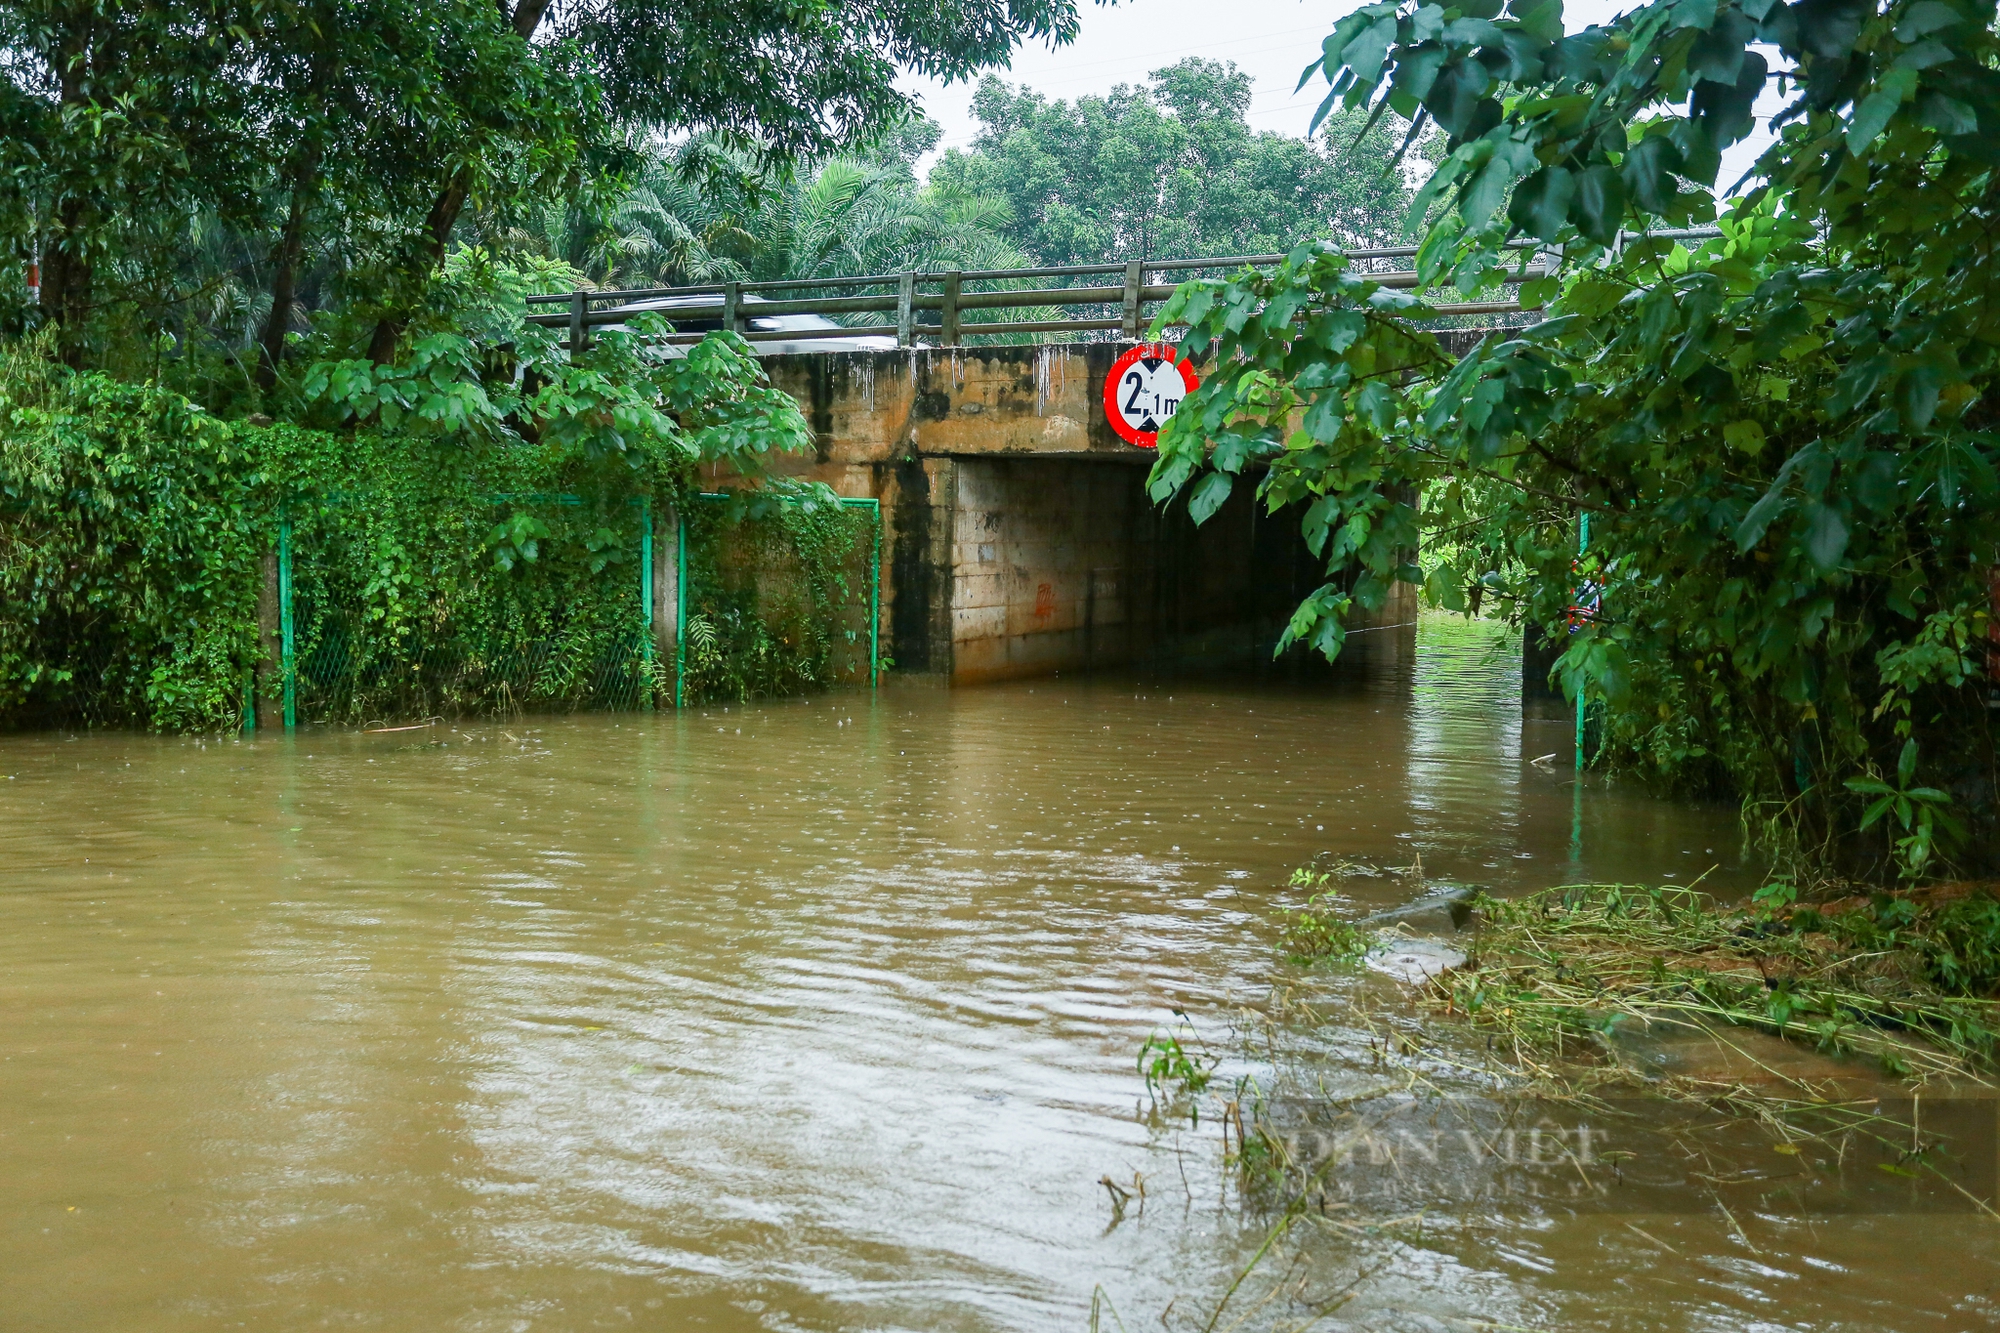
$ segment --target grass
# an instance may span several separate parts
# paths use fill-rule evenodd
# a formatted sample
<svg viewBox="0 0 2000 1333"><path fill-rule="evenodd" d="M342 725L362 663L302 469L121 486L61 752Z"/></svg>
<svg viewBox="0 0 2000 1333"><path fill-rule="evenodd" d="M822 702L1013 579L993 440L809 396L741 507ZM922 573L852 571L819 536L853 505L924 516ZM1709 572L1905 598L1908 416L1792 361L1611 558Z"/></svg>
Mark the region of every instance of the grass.
<svg viewBox="0 0 2000 1333"><path fill-rule="evenodd" d="M1338 881L1353 878L1405 878L1421 875L1421 859L1409 867L1380 867L1368 862L1342 860L1302 867L1293 872L1289 887L1309 893L1302 907L1285 915L1280 932L1280 947L1293 962L1308 963L1331 959L1350 960L1364 956L1374 943L1374 934L1346 920L1347 899L1335 886Z"/></svg>
<svg viewBox="0 0 2000 1333"><path fill-rule="evenodd" d="M1989 1082L2000 1031L2000 1003L1990 997L2000 933L2000 906L1986 893L1877 894L1816 908L1794 907L1780 897L1749 908L1726 908L1694 889L1575 884L1507 902L1483 897L1471 964L1432 983L1431 994L1446 1010L1489 1028L1520 1052L1579 1055L1603 1051L1605 1039L1622 1025L1703 1030L1733 1024L1803 1042L1831 1054L1872 1056L1890 1073L1920 1081L1938 1077Z"/></svg>

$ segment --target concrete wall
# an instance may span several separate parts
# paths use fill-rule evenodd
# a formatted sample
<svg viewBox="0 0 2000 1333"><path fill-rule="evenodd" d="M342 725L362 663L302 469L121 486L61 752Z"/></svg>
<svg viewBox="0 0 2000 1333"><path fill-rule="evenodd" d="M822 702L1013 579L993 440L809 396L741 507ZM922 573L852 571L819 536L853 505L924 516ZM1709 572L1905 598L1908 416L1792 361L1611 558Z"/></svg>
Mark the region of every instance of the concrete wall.
<svg viewBox="0 0 2000 1333"><path fill-rule="evenodd" d="M952 549L952 676L957 681L991 680L1128 663L1151 646L1159 524L1143 492L1144 469L1119 462L962 457L959 461Z"/></svg>
<svg viewBox="0 0 2000 1333"><path fill-rule="evenodd" d="M1147 500L1143 482L1153 454L1127 445L1110 430L1101 407L1102 382L1122 346L1098 343L940 350L918 349L769 358L771 379L799 399L816 433L816 454L779 463L783 472L825 482L841 494L880 500L885 524L882 636L897 669L970 682L1133 665L1159 669L1267 657L1295 603L1324 580L1299 539L1296 514L1265 516L1251 500L1252 478L1199 530L1180 508L1162 514ZM1354 638L1354 656L1390 661L1408 651L1413 632L1386 629ZM1415 622L1415 589L1404 589L1377 620L1385 627Z"/></svg>

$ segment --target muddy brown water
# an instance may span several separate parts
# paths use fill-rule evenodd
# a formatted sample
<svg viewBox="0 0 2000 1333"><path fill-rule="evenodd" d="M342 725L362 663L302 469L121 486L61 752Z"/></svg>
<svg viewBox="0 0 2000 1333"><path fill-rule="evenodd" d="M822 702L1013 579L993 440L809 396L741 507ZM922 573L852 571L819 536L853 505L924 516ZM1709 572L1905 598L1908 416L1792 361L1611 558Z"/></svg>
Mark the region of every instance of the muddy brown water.
<svg viewBox="0 0 2000 1333"><path fill-rule="evenodd" d="M1230 1182L1214 1122L1149 1116L1135 1052L1182 1009L1218 1045L1279 976L1271 914L1297 899L1287 874L1316 855L1423 864L1427 878L1518 892L1579 878L1750 884L1733 813L1570 782L1564 726L1519 722L1516 674L1486 626L1431 621L1414 668L1310 688L1055 680L954 692L913 686L679 715L563 718L373 735L316 732L244 742L105 735L0 738L0 1328L25 1330L370 1329L1076 1329L1124 1327L1200 1328L1274 1217ZM1269 1291L1234 1303L1215 1327L1291 1328L1350 1290L1323 1328L1938 1329L1992 1326L2000 1310L1994 1227L1969 1214L1793 1216L1654 1197L1642 1213L1471 1203L1429 1227L1327 1229ZM1321 1034L1333 1090L1377 1079L1354 1032ZM1406 901L1409 881L1353 880L1357 911ZM1394 984L1357 976L1353 996L1389 1015L1407 1002ZM1116 1218L1103 1176L1147 1190ZM1251 1051L1220 1073L1257 1076Z"/></svg>

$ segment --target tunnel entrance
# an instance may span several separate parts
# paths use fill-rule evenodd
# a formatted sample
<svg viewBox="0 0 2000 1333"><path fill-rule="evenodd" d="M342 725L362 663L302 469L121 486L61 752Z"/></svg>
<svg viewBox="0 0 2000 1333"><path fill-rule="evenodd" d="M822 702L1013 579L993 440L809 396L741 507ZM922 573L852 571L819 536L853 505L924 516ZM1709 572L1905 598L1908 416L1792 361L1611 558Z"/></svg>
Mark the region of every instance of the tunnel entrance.
<svg viewBox="0 0 2000 1333"><path fill-rule="evenodd" d="M881 630L896 671L966 684L1108 668L1163 672L1264 663L1298 602L1324 582L1323 564L1305 548L1297 509L1263 514L1248 476L1210 521L1196 528L1181 501L1161 510L1147 496L1144 479L1156 455L1119 439L1104 418L1101 389L1122 345L1097 342L882 351L771 357L771 379L807 409L818 439L815 455L774 461L775 471L828 484L840 495L880 501L885 539ZM1344 662L1406 662L1414 651L1416 588L1401 584L1380 612L1352 621ZM1302 671L1314 655L1295 649L1279 667Z"/></svg>
<svg viewBox="0 0 2000 1333"><path fill-rule="evenodd" d="M1156 508L1144 491L1147 459L987 457L926 459L920 502L901 524L898 574L927 564L923 576L903 579L893 617L892 650L900 665L970 683L1115 668L1167 673L1270 662L1273 647L1299 601L1324 582L1323 563L1306 549L1295 510L1266 514L1254 496L1254 478L1245 478L1221 509L1197 528L1182 501ZM1403 586L1381 612L1350 625L1349 660L1395 661L1414 649L1415 588ZM1294 648L1283 665L1298 670L1312 654ZM917 500L919 487L899 475L906 497Z"/></svg>

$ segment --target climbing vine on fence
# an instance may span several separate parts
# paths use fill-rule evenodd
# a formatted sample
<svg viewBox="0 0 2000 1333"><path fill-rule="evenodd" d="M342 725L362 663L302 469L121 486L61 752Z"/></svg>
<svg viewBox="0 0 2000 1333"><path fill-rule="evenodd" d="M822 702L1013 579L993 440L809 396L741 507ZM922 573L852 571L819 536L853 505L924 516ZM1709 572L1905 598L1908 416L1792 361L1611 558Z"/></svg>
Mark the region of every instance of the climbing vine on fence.
<svg viewBox="0 0 2000 1333"><path fill-rule="evenodd" d="M255 651L256 565L269 540L270 497L242 431L214 419L174 393L56 368L39 345L0 347L0 717L22 725L143 719L166 729L216 726L240 708L242 672Z"/></svg>
<svg viewBox="0 0 2000 1333"><path fill-rule="evenodd" d="M685 697L690 702L780 696L867 676L869 650L866 599L875 515L842 507L832 495L781 496L748 492L711 498L685 508L689 539Z"/></svg>
<svg viewBox="0 0 2000 1333"><path fill-rule="evenodd" d="M659 664L639 670L648 612L639 599L643 507L686 506L699 468L718 464L756 479L769 452L804 448L811 436L793 400L770 386L747 343L720 333L679 355L663 351L657 315L603 333L579 356L522 320L522 294L563 274L521 274L468 251L439 286L442 307L395 364L319 361L296 383L296 422L223 421L164 388L64 369L34 340L0 350L0 722L133 723L171 729L227 728L242 718L246 685L262 651L257 624L260 572L285 520L294 546L300 663L329 682L318 717L360 721L383 710L453 711L585 703L610 687L628 703L667 684ZM733 654L757 647L748 624L723 650L723 674L769 693L827 676L826 629L779 631L787 650L768 665L737 666ZM826 608L844 571L820 571L831 550L813 536L842 523L830 492L770 482L791 500L807 607Z"/></svg>

